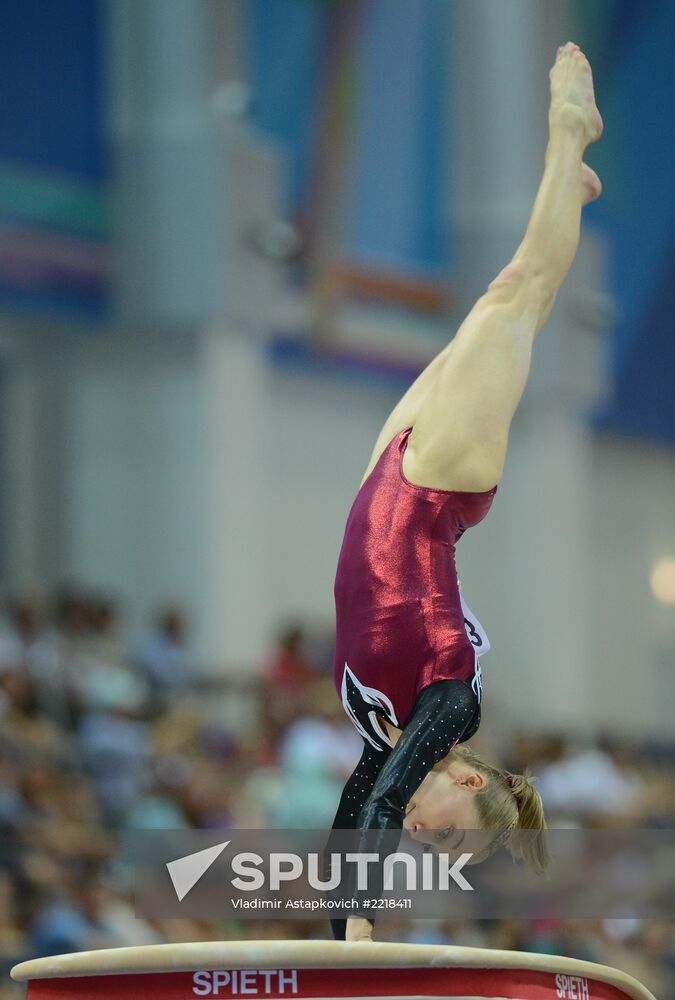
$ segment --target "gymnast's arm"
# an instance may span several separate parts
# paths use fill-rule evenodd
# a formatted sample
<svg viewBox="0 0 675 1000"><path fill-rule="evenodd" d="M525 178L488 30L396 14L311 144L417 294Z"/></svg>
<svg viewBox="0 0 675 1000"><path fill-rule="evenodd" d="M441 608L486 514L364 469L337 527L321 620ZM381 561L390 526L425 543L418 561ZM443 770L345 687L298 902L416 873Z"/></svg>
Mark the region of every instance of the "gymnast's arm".
<svg viewBox="0 0 675 1000"><path fill-rule="evenodd" d="M401 830L408 802L432 767L446 755L460 740L469 738L476 731L480 718L480 706L476 695L466 682L454 680L440 680L426 687L419 693L412 712L395 746L381 762L376 775L373 771L372 756L383 756L367 747L357 769L345 789L333 829L349 829L354 823L362 832L359 852L380 852L390 839L387 830ZM362 777L356 783L362 787L364 775L372 775L372 785L358 817L351 817L353 798L347 797L350 784L359 770ZM356 908L349 916L364 918L374 923L373 915L363 908ZM334 934L341 938L346 931L346 921L332 921ZM379 888L368 889L368 898L379 896ZM340 818L352 821L341 827L336 824ZM367 757L369 762L367 773L363 765Z"/></svg>
<svg viewBox="0 0 675 1000"><path fill-rule="evenodd" d="M324 876L327 880L331 873L331 851L344 852L347 843L341 838L338 842L336 831L354 830L353 850L357 849L359 833L359 819L361 812L371 793L380 772L392 750L386 749L378 750L364 740L364 750L355 770L345 784L333 823L330 837L324 851ZM330 921L334 937L340 940L345 940L347 922L346 918L334 918Z"/></svg>

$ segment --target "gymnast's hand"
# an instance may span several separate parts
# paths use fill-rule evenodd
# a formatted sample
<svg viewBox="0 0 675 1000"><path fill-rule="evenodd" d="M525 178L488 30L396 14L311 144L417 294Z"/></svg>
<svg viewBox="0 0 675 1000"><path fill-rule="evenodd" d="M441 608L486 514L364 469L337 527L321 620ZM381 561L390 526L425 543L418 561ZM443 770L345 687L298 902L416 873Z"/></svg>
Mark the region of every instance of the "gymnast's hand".
<svg viewBox="0 0 675 1000"><path fill-rule="evenodd" d="M346 941L372 941L373 924L368 920L364 918L355 917L351 917L347 919Z"/></svg>

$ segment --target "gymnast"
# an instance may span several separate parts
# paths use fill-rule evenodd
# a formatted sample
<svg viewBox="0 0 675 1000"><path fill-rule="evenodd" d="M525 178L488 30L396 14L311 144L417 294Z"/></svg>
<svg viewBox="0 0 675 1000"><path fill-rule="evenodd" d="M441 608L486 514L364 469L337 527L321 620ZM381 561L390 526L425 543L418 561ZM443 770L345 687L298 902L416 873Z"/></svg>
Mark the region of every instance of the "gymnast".
<svg viewBox="0 0 675 1000"><path fill-rule="evenodd" d="M545 321L575 255L579 240L581 207L599 196L602 187L596 173L581 161L586 146L601 136L602 120L596 106L590 64L575 43L561 46L550 75L549 137L543 175L524 238L514 256L473 307L451 341L412 384L384 423L347 521L335 582L336 619L335 682L345 710L365 742L362 756L342 794L332 830L401 831L435 849L459 848L466 830L491 830L489 853L503 842L535 872L544 873L549 858L541 798L526 775L509 775L459 744L471 738L479 728L481 709L480 654L488 648L487 635L460 595L453 551L463 532L486 517L503 470L510 424L528 377L533 341ZM351 941L372 939L373 911L352 909L348 919L332 921L334 935ZM520 830L538 831L515 846Z"/></svg>

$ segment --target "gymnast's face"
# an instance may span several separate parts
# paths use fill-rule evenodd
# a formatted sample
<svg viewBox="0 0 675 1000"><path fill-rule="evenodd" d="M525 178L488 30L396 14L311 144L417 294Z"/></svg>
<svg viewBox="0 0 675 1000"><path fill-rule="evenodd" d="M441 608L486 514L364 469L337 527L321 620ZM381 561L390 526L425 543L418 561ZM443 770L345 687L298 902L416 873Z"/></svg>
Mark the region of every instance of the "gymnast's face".
<svg viewBox="0 0 675 1000"><path fill-rule="evenodd" d="M459 856L464 851L474 852L476 835L472 832L480 829L481 825L475 803L475 796L485 785L485 778L481 773L461 762L451 762L437 767L428 774L407 805L403 827L414 840L430 845L434 850ZM466 842L470 835L471 845Z"/></svg>

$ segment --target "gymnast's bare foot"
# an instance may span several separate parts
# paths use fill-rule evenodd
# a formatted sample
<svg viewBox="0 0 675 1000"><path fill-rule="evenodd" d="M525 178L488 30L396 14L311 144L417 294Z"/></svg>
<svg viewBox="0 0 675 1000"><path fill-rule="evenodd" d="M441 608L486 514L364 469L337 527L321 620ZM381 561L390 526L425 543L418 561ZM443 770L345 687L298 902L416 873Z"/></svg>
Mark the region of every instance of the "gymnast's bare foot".
<svg viewBox="0 0 675 1000"><path fill-rule="evenodd" d="M597 174L587 164L582 163L581 167L583 188L584 189L583 204L586 204L598 198L602 191L602 184Z"/></svg>
<svg viewBox="0 0 675 1000"><path fill-rule="evenodd" d="M551 94L551 102L549 114L549 124L551 129L561 125L581 128L586 144L597 140L602 133L603 123L595 102L592 74L588 60L575 43L570 42L558 49L556 61L550 72Z"/></svg>

